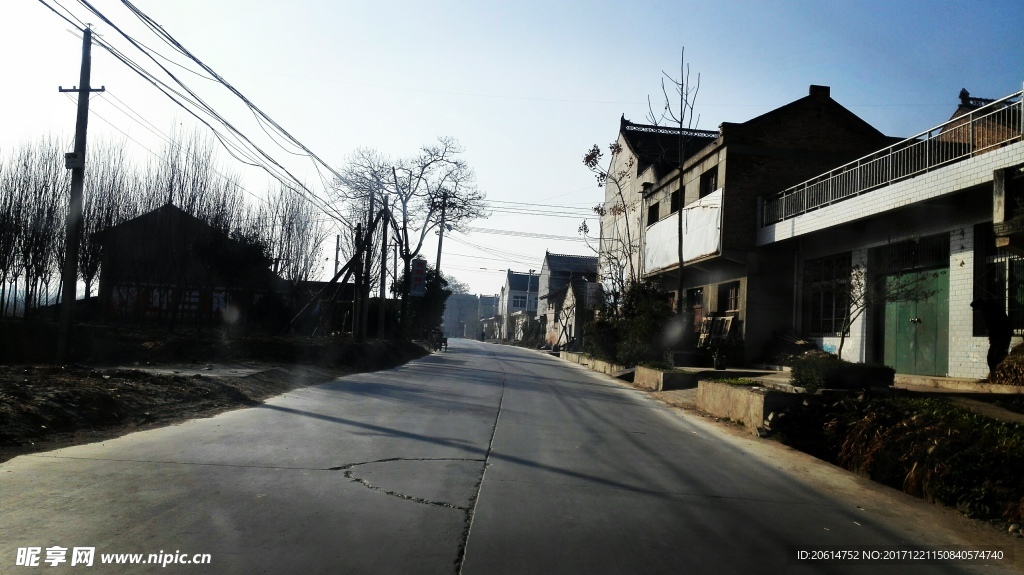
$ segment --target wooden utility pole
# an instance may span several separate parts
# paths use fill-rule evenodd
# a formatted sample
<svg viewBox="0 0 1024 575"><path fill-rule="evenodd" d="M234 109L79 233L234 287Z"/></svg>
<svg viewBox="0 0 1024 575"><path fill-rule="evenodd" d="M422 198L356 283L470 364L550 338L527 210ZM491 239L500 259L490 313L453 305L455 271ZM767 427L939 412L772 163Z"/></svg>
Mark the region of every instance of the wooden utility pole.
<svg viewBox="0 0 1024 575"><path fill-rule="evenodd" d="M370 296L370 287L372 271L372 243L374 231L375 207L375 193L370 195L367 224L363 231L362 251L363 279L360 289L360 296L361 304L359 320L359 329L357 340L361 341L367 337L368 319Z"/></svg>
<svg viewBox="0 0 1024 575"><path fill-rule="evenodd" d="M339 267L340 239L340 234L336 234L336 241L335 260L334 271L335 275L337 275Z"/></svg>
<svg viewBox="0 0 1024 575"><path fill-rule="evenodd" d="M442 194L441 215L436 263L435 270L439 280L441 277L441 261L443 238L445 230L445 222L447 198L448 193L447 190L443 190Z"/></svg>
<svg viewBox="0 0 1024 575"><path fill-rule="evenodd" d="M363 254L362 235L362 224L357 222L355 233L355 266L354 264L355 274L353 296L352 336L352 338L358 340L360 331L359 324L359 319L361 316L361 307L366 304L360 301L361 297L363 280L363 272L362 260Z"/></svg>
<svg viewBox="0 0 1024 575"><path fill-rule="evenodd" d="M388 252L387 251L387 238L389 231L389 223L390 215L388 198L385 196L383 210L384 216L381 222L382 224L380 281L378 315L378 339L383 339L385 336L385 323L386 319L385 310L387 300L386 295L386 273Z"/></svg>
<svg viewBox="0 0 1024 575"><path fill-rule="evenodd" d="M82 60L79 85L70 89L59 88L59 92L78 92L78 104L74 152L65 155L66 168L72 171L70 189L69 207L66 222L66 231L65 258L62 276L62 291L58 330L57 355L58 362L62 363L67 359L72 320L72 315L77 289L77 271L80 233L81 234L84 175L89 96L91 92L103 92L104 87L95 90L90 88L91 65L91 29L85 28L83 32Z"/></svg>

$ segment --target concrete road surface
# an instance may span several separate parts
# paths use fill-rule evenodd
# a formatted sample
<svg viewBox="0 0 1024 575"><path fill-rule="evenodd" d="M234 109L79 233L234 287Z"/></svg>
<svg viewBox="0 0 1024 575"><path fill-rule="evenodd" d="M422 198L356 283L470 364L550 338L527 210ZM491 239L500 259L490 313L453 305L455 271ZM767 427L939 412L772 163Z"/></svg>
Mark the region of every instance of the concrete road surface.
<svg viewBox="0 0 1024 575"><path fill-rule="evenodd" d="M977 546L978 536L946 513L780 446L731 432L701 419L683 415L618 382L536 352L453 339L449 350L389 371L355 375L281 395L260 406L99 443L21 457L0 465L0 573L374 573L393 574L586 573L1014 573L1008 566L931 565L797 564L794 546L837 546L832 549L899 551L912 544ZM91 567L70 564L88 559L88 549L94 549ZM1013 541L1005 537L1005 552L1013 552ZM19 566L37 559L40 567Z"/></svg>

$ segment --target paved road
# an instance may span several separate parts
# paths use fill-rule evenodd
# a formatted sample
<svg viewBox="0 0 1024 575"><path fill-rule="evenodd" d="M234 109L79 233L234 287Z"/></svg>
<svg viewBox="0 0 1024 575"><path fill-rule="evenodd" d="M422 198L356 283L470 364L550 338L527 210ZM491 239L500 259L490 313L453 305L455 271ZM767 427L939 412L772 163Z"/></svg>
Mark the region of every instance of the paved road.
<svg viewBox="0 0 1024 575"><path fill-rule="evenodd" d="M468 573L862 573L879 571L878 567L792 564L788 545L965 544L955 532L939 525L934 510L905 502L901 495L872 489L850 476L774 445L728 434L700 419L684 417L635 390L536 352L452 339L451 349L393 370L352 376L279 396L260 406L95 444L22 457L0 465L0 572L35 572L15 567L18 547L96 547L94 567L39 567L44 573ZM209 566L99 565L102 555L113 553L211 554ZM892 567L889 572L954 573L952 566Z"/></svg>

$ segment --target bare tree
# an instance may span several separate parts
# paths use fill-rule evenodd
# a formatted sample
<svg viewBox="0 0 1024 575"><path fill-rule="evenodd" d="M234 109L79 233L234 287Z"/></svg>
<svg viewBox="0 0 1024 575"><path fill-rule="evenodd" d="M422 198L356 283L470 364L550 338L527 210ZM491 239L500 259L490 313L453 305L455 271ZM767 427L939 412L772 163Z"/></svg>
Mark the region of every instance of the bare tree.
<svg viewBox="0 0 1024 575"><path fill-rule="evenodd" d="M948 273L944 271L911 271L875 278L870 277L864 264L859 262L850 267L849 281L833 284L833 292L844 312L837 356L841 359L845 341L853 324L871 305L882 305L892 302L908 302L925 300L937 293L935 289L928 289L931 284L927 276Z"/></svg>
<svg viewBox="0 0 1024 575"><path fill-rule="evenodd" d="M598 247L594 250L602 260L602 279L606 286L605 294L611 299L613 308L617 309L625 287L639 279L639 271L634 261L639 252L641 244L639 237L641 223L638 218L636 201L627 201L626 192L632 184L636 159L630 154L622 164L616 162L624 150L618 142L614 142L608 146L611 156L608 169L602 166L603 152L596 144L584 155L583 163L593 173L600 187L610 188L615 199L609 205L607 201L594 207L593 212L603 220L606 216L612 216L614 224L610 230L602 229ZM585 238L590 230L585 220L578 230Z"/></svg>
<svg viewBox="0 0 1024 575"><path fill-rule="evenodd" d="M446 226L458 229L460 225L486 215L484 194L476 187L474 173L462 157L463 150L456 140L449 138L439 138L436 144L424 146L418 155L409 159L390 160L370 150L358 151L345 170L338 186L340 195L360 210L367 198L373 198L377 206L382 191L390 201L391 207L389 224L396 239L400 256L403 261L404 295L410 292L411 262L419 254L428 235L440 226L442 217ZM403 297L402 318L408 317L409 302L407 297Z"/></svg>
<svg viewBox="0 0 1024 575"><path fill-rule="evenodd" d="M85 297L91 297L93 284L98 275L101 261L100 245L95 237L96 233L114 226L138 214L137 208L132 205L132 194L137 192L137 169L128 162L124 140L116 142L112 141L100 141L90 147L83 202L82 234L79 253L79 275L85 285Z"/></svg>
<svg viewBox="0 0 1024 575"><path fill-rule="evenodd" d="M62 232L66 209L69 178L62 161L63 157L61 150L64 144L54 137L46 137L33 144L23 145L12 158L8 182L14 194L13 201L20 203L18 216L13 225L21 227L15 246L15 260L11 267L21 268L14 275L13 288L17 290L17 275L23 277L24 289L22 293L23 312L26 319L30 317L32 309L50 301L50 285L59 271L64 245Z"/></svg>
<svg viewBox="0 0 1024 575"><path fill-rule="evenodd" d="M23 232L22 215L24 205L19 199L19 189L17 182L14 156L0 163L0 317L6 316L9 305L9 301L13 301L16 290L17 279L20 273L16 265L16 255L19 248Z"/></svg>
<svg viewBox="0 0 1024 575"><path fill-rule="evenodd" d="M321 269L322 263L320 256L327 235L323 224L318 217L319 213L297 190L282 185L262 210L261 219L268 228L269 236L268 246L277 272L294 287L301 282L308 281L310 277Z"/></svg>
<svg viewBox="0 0 1024 575"><path fill-rule="evenodd" d="M670 124L678 128L679 137L678 158L680 208L677 213L678 225L678 242L677 253L679 262L677 292L675 311L677 315L683 315L685 306L685 283L683 246L684 238L684 210L682 206L684 200L685 184L683 176L687 149L692 132L699 120L699 116L695 118L694 109L700 86L700 73L696 77L695 82L691 84L689 65L685 59L685 47L681 51L679 77L675 78L663 71L661 86L664 102L663 108L659 114L655 114L649 98L649 113L648 120L655 125ZM666 83L666 79L671 87L671 93ZM678 104L672 101L678 97Z"/></svg>
<svg viewBox="0 0 1024 575"><path fill-rule="evenodd" d="M375 217L376 213L371 213L371 205L378 213L391 200L388 192L390 183L393 179L391 168L393 162L373 149L359 148L347 159L341 176L335 183L334 193L342 202L341 213L346 215L348 227L354 227L353 222L362 222L364 226ZM382 259L379 252L379 242L373 242L364 257L370 261L369 274L366 279L370 285L379 285ZM357 250L354 234L345 233L341 235L341 245L345 260L354 256Z"/></svg>

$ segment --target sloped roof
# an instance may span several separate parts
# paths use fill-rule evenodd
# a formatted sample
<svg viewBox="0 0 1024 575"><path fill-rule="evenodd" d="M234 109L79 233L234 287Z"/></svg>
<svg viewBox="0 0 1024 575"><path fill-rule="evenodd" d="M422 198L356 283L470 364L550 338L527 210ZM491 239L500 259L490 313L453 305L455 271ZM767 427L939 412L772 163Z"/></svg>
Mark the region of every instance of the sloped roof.
<svg viewBox="0 0 1024 575"><path fill-rule="evenodd" d="M539 284L539 277L534 275L509 271L507 274L507 284L511 291L537 291Z"/></svg>
<svg viewBox="0 0 1024 575"><path fill-rule="evenodd" d="M620 120L620 133L637 158L637 174L641 173L653 164L658 176L664 175L679 166L679 150L681 141L685 140L684 161L720 136L717 131L695 130L681 130L671 127L633 123L625 119L623 114Z"/></svg>
<svg viewBox="0 0 1024 575"><path fill-rule="evenodd" d="M799 114L803 112L812 111L820 115L825 112L843 120L848 130L858 132L881 139L888 138L873 126L831 98L829 86L810 85L807 96L798 99L741 123L734 123L724 122L722 126L722 132L727 140L736 140L738 135L736 128L746 136L758 129L782 125L791 114ZM784 133L777 130L773 130L777 135Z"/></svg>
<svg viewBox="0 0 1024 575"><path fill-rule="evenodd" d="M581 256L575 255L555 254L548 252L545 257L545 261L549 272L566 272L596 274L598 270L598 258L595 256Z"/></svg>

